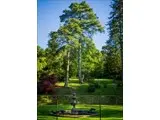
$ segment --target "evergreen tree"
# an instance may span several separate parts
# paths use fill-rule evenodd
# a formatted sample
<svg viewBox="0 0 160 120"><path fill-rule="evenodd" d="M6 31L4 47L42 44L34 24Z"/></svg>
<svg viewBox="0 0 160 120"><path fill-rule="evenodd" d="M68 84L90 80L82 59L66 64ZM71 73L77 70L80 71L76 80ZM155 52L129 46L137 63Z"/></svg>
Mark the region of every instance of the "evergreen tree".
<svg viewBox="0 0 160 120"><path fill-rule="evenodd" d="M109 21L107 25L108 25L109 39L106 43L106 46L103 46L103 52L106 53L106 59L105 70L107 70L107 74L108 73L115 78L117 78L117 76L121 76L121 78L118 77L118 79L122 79L123 81L123 0L112 0L112 2L110 6L112 9L112 11L110 13Z"/></svg>
<svg viewBox="0 0 160 120"><path fill-rule="evenodd" d="M49 43L49 47L53 50L55 49L55 45L58 45L56 52L56 54L62 53L63 52L65 54L63 58L64 60L64 65L66 73L65 82L65 87L68 87L69 76L70 60L70 55L72 50L76 50L75 49L78 45L78 41L79 33L80 35L82 31L77 22L75 19L70 19L68 22L68 24L65 24L59 28L57 32L54 32L51 34L54 39L52 39Z"/></svg>
<svg viewBox="0 0 160 120"><path fill-rule="evenodd" d="M82 74L81 76L82 54L82 45L85 45L85 37L89 37L91 38L95 33L99 31L99 32L103 32L104 29L100 23L97 16L96 15L93 11L93 9L84 1L80 3L78 3L76 2L71 4L69 7L69 10L64 10L62 15L60 16L61 22L65 23L63 24L68 24L72 18L72 20L76 21L74 22L78 23L79 29L83 31L79 34L78 43L79 41L78 56L78 74L80 83L83 83Z"/></svg>
<svg viewBox="0 0 160 120"><path fill-rule="evenodd" d="M80 35L82 31L78 24L78 22L74 19L70 19L68 22L68 24L65 24L59 28L58 33L60 38L60 42L65 46L66 54L66 61L67 59L66 66L66 74L65 83L65 87L68 87L69 76L70 60L70 55L72 50L78 46L77 38L79 37L79 33Z"/></svg>

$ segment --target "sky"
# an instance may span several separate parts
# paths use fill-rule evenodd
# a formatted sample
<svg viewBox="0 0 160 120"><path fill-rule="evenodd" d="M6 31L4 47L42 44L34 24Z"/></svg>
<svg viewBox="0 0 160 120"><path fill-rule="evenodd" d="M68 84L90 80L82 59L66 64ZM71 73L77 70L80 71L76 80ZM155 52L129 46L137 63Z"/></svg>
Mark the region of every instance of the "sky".
<svg viewBox="0 0 160 120"><path fill-rule="evenodd" d="M37 12L38 26L37 24L38 30L38 46L39 44L42 48L46 48L49 38L48 34L52 31L57 31L60 26L60 20L59 16L63 14L64 13L62 13L64 9L68 9L69 5L73 2L80 2L84 0L37 0ZM108 21L109 14L111 10L111 9L109 6L111 2L111 0L85 0L90 6L96 14L100 21L102 25L106 27L106 25L105 25ZM97 33L97 34L93 36L93 39L97 49L101 50L103 45L105 45L105 43L108 38L108 34L106 29L105 28L105 33Z"/></svg>

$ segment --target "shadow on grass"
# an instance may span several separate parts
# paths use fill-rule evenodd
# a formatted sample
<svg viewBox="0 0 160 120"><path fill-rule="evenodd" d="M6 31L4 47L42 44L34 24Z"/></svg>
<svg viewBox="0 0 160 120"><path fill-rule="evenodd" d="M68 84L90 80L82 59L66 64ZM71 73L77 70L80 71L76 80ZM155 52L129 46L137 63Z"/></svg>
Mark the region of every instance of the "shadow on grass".
<svg viewBox="0 0 160 120"><path fill-rule="evenodd" d="M108 109L105 109L101 110L101 117L104 118L112 117L117 118L122 118L123 116L123 111L121 110L116 110ZM98 111L98 116L90 116L94 118L96 117L96 118L100 116L100 111Z"/></svg>
<svg viewBox="0 0 160 120"><path fill-rule="evenodd" d="M121 105L101 105L101 117L104 118L122 118L123 116L123 109ZM97 113L99 114L95 116L89 116L92 118L97 118L98 117L99 119L100 113L99 105L91 105L85 104L83 105L78 106L78 109L84 109L89 110L91 108L95 108Z"/></svg>

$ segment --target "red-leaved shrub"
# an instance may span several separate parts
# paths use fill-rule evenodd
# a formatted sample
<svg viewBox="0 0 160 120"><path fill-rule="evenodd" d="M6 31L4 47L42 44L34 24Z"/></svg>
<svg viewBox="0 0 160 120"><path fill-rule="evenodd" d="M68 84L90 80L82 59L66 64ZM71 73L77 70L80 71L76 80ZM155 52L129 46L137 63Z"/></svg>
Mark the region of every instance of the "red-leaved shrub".
<svg viewBox="0 0 160 120"><path fill-rule="evenodd" d="M56 75L52 74L53 75L49 75L42 77L44 78L40 80L42 81L38 82L37 86L38 88L37 87L38 94L55 94L55 88L54 90L55 86L56 82L57 82L57 78Z"/></svg>

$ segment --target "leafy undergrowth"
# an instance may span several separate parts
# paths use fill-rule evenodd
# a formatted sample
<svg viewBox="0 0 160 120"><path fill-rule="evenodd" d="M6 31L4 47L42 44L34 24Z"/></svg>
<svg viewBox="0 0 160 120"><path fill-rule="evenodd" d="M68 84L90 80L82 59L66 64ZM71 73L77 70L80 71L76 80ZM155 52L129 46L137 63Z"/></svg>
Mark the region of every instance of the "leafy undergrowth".
<svg viewBox="0 0 160 120"><path fill-rule="evenodd" d="M123 110L122 106L118 105L101 105L101 116L101 120L122 120L123 118ZM40 120L53 120L57 118L53 116L51 116L49 115L49 111L54 110L54 111L58 110L62 110L62 109L66 110L70 110L71 109L71 105L58 105L58 107L55 105L44 105L42 106L38 106L38 114L37 119ZM84 109L89 110L91 108L95 108L98 113L98 115L97 116L87 117L74 118L68 117L58 117L58 120L98 120L100 119L99 116L100 111L99 109L99 105L92 105L84 104L80 104L76 106L79 109Z"/></svg>

